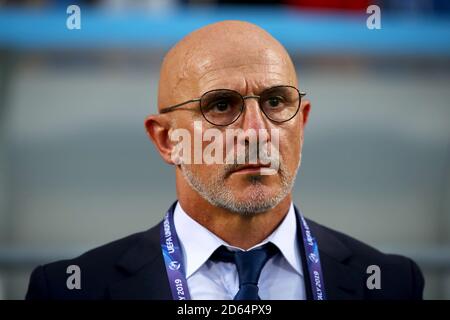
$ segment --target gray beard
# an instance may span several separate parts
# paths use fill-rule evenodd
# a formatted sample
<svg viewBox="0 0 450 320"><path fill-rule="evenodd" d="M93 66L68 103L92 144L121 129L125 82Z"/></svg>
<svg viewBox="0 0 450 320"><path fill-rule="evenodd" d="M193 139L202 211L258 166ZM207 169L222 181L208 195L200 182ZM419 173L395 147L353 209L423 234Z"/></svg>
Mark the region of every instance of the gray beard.
<svg viewBox="0 0 450 320"><path fill-rule="evenodd" d="M261 189L257 188L257 185L262 183L263 176L248 176L249 181L256 187L256 190L250 193L247 199L243 200L238 200L234 197L232 192L224 184L224 180L228 173L235 169L235 165L225 165L225 170L219 175L212 176L207 182L200 181L197 177L186 165L182 164L180 166L182 174L190 186L204 199L214 206L219 207L231 212L246 216L256 215L256 214L270 210L277 206L292 190L301 160L299 163L293 175L290 175L281 158L280 160L279 173L281 180L281 190L275 195L271 197L267 197Z"/></svg>

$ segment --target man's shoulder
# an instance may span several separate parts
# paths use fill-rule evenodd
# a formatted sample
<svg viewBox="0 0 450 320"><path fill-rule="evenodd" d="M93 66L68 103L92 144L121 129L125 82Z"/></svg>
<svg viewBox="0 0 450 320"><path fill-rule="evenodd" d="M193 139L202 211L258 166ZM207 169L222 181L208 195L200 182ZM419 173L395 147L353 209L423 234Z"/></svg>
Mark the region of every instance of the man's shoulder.
<svg viewBox="0 0 450 320"><path fill-rule="evenodd" d="M50 299L54 298L61 299L105 299L107 286L121 279L125 270L121 270L121 261L125 259L130 252L139 246L148 245L153 245L155 249L158 243L156 241L159 230L158 225L146 231L135 233L92 249L74 258L70 259L61 260L38 266L33 271L30 277L30 281L26 298L29 299ZM76 282L75 278L70 278L71 275L80 276L80 285L83 290L68 290L68 282L75 284ZM149 251L149 256L153 253Z"/></svg>
<svg viewBox="0 0 450 320"><path fill-rule="evenodd" d="M383 252L368 244L349 235L318 223L308 219L307 218L310 228L315 231L312 233L319 238L317 242L326 241L331 241L336 239L350 251L353 258L368 261L377 261L384 264L388 264L403 263L410 260L409 258L395 254L388 254ZM321 243L329 247L330 243ZM336 247L336 242L332 244Z"/></svg>
<svg viewBox="0 0 450 320"><path fill-rule="evenodd" d="M326 256L326 259L330 259L338 262L346 266L348 271L364 280L365 298L386 299L421 299L424 285L424 279L419 267L412 259L398 254L387 254L361 241L341 232L307 219L313 234L317 239L321 256ZM380 273L381 286L382 290L368 290L366 280L373 274ZM328 275L333 274L333 270L328 270Z"/></svg>
<svg viewBox="0 0 450 320"><path fill-rule="evenodd" d="M56 271L61 269L65 269L70 265L81 265L88 268L90 270L98 269L103 270L114 265L121 256L131 247L141 240L147 231L143 231L132 234L91 249L76 257L70 259L60 260L43 265L48 271Z"/></svg>

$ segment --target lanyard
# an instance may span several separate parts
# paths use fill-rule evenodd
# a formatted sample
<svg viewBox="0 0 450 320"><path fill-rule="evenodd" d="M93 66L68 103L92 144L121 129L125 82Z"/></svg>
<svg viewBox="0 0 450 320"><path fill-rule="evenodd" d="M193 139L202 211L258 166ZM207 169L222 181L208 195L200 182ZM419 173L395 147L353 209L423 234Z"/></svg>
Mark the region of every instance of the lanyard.
<svg viewBox="0 0 450 320"><path fill-rule="evenodd" d="M169 209L164 217L160 232L161 247L172 295L174 300L190 300L190 296L184 271L183 260L180 243L175 229L173 217L176 201ZM301 223L299 224L301 231L311 285L314 300L326 300L325 290L321 265L320 260L318 245L308 225L301 212L295 208L296 214Z"/></svg>

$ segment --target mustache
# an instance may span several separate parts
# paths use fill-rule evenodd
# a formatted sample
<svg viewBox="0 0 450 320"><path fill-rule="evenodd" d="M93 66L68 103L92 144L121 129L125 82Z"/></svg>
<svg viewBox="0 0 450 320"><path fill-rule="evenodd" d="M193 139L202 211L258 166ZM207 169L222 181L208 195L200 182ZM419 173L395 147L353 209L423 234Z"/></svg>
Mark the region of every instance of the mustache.
<svg viewBox="0 0 450 320"><path fill-rule="evenodd" d="M232 162L226 161L223 166L223 170L225 177L229 176L233 172L237 170L244 165L251 164L260 164L265 166L272 164L272 162L276 161L280 168L283 164L283 159L281 155L277 149L275 153L272 148L270 155L268 152L258 152L260 151L258 147L254 148L249 148L247 144L245 147L245 153L240 156L242 157L232 155L231 153L238 152L234 150L227 155L227 159L232 159ZM243 157L244 161L241 161Z"/></svg>

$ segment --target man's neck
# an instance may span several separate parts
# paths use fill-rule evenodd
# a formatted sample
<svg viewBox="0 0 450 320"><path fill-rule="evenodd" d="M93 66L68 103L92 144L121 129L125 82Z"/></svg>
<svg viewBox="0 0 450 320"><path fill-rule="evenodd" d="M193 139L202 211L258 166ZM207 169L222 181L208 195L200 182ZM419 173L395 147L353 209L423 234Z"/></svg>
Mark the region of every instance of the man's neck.
<svg viewBox="0 0 450 320"><path fill-rule="evenodd" d="M291 201L291 196L290 194L275 207L265 212L255 214L245 215L229 211L225 209L216 207L211 204L196 193L187 195L178 193L178 199L183 210L193 219L204 227L229 244L246 250L256 245L264 240L275 230L282 221L288 212Z"/></svg>

